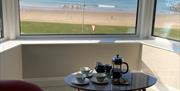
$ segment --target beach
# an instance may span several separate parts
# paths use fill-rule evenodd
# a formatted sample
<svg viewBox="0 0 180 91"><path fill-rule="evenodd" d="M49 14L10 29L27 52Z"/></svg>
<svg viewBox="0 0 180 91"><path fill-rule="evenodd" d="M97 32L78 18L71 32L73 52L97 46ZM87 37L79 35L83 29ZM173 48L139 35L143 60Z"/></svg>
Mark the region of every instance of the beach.
<svg viewBox="0 0 180 91"><path fill-rule="evenodd" d="M27 9L27 8L25 9L21 9L20 15L21 21L25 21L42 22L46 22L61 23L80 24L82 24L84 22L84 24L104 25L117 26L135 26L136 20L136 14L135 13L127 12L109 12L85 11L84 14L84 20L83 19L83 14L82 10L66 9L62 10L64 9L56 10L58 9L51 10L45 9L31 8ZM155 17L157 17L156 22L156 28L169 27L177 29L180 29L180 16L177 14L170 14L172 15L166 14L159 14Z"/></svg>
<svg viewBox="0 0 180 91"><path fill-rule="evenodd" d="M180 32L180 13L178 14L157 14L156 19L156 27L159 28L168 28L179 29Z"/></svg>
<svg viewBox="0 0 180 91"><path fill-rule="evenodd" d="M83 19L83 14L81 10L51 10L33 9L21 9L21 11L20 15L21 21L27 21L44 22L63 23L78 24L82 24L83 22L83 20L85 24L105 25L118 26L135 26L136 21L135 23L136 17L135 19L136 14L134 13L130 13L112 12L103 12L89 11L91 12L85 11L84 13L84 21Z"/></svg>

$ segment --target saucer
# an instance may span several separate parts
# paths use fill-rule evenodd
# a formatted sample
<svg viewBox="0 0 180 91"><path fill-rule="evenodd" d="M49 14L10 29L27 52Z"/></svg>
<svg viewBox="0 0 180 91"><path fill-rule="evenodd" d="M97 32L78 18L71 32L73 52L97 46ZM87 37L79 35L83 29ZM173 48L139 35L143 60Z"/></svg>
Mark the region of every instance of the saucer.
<svg viewBox="0 0 180 91"><path fill-rule="evenodd" d="M71 83L77 85L85 85L89 84L90 80L87 78L86 77L83 83L82 81L82 83L78 81L75 79L72 80Z"/></svg>
<svg viewBox="0 0 180 91"><path fill-rule="evenodd" d="M105 78L103 82L99 82L96 78L97 77L92 77L91 81L94 83L99 84L108 84L108 78Z"/></svg>

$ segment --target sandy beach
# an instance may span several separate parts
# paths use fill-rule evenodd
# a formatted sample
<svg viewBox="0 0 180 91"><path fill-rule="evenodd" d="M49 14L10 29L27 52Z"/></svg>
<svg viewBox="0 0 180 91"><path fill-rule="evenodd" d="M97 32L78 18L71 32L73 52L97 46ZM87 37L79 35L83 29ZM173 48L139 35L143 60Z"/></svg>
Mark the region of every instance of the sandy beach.
<svg viewBox="0 0 180 91"><path fill-rule="evenodd" d="M21 9L20 16L21 20L23 21L27 21L44 22L48 22L65 23L77 24L81 24L83 23L82 16L83 18L83 14L81 10L54 10L36 9ZM113 12L84 12L84 23L87 24L104 25L121 26L135 26L135 20L136 15L135 13ZM166 27L180 28L180 15L176 14L169 15L161 14L157 16L156 24L157 25L155 26L160 28L165 26ZM167 22L168 20L168 24Z"/></svg>
<svg viewBox="0 0 180 91"><path fill-rule="evenodd" d="M164 27L169 28L179 29L180 31L180 13L178 14L170 14L172 15L168 14L158 14L156 20L156 27L160 28Z"/></svg>
<svg viewBox="0 0 180 91"><path fill-rule="evenodd" d="M83 22L83 15L82 11L64 10L49 10L31 9L21 9L21 20L25 21L29 21L46 22L50 22L65 23L78 24L82 24ZM126 13L119 13L99 12L84 12L84 23L87 24L103 25L107 25L120 26L118 25L127 26L134 26L135 24L136 23L131 21L134 20L135 20L135 14L131 13L132 14Z"/></svg>

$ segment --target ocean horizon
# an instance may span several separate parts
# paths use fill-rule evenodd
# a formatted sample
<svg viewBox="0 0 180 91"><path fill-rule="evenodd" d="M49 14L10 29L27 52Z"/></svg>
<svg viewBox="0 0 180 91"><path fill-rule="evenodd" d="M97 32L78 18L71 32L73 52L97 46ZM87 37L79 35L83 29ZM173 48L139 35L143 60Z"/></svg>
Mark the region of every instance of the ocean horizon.
<svg viewBox="0 0 180 91"><path fill-rule="evenodd" d="M71 9L73 8L80 9L85 6L85 10L91 11L95 10L96 11L107 11L124 12L136 12L137 8L138 0L20 0L20 7L23 8L28 8L33 7L40 8L58 9L62 9L67 8ZM171 5L176 2L180 2L180 0L157 0L158 4L157 7L158 13L170 13L170 5Z"/></svg>

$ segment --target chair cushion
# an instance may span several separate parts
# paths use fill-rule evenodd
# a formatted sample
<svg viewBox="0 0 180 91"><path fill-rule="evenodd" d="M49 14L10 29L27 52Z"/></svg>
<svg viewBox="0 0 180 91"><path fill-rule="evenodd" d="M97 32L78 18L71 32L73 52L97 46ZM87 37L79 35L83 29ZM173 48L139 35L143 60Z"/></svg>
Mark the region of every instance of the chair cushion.
<svg viewBox="0 0 180 91"><path fill-rule="evenodd" d="M34 84L27 82L19 80L0 80L0 91L43 91L41 88Z"/></svg>

